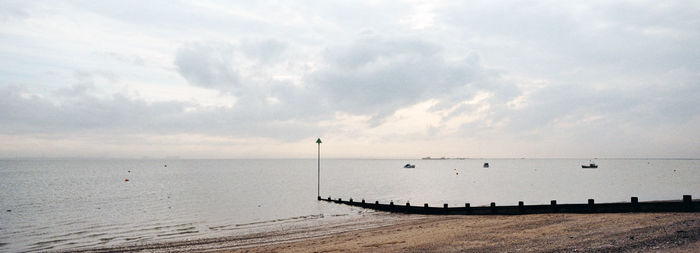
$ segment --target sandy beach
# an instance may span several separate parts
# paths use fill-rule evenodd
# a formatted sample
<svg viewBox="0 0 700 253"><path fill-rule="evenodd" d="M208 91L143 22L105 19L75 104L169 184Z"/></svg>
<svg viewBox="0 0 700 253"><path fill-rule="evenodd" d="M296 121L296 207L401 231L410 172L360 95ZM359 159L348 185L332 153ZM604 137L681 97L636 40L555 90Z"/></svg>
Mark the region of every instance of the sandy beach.
<svg viewBox="0 0 700 253"><path fill-rule="evenodd" d="M700 213L628 213L626 214L550 214L507 216L429 216L396 224L311 238L290 242L223 250L218 252L424 252L474 252L562 251L571 252L577 251L614 252L626 251L637 252L698 252L700 248Z"/></svg>
<svg viewBox="0 0 700 253"><path fill-rule="evenodd" d="M232 252L526 252L665 252L700 252L700 213L617 213L613 214L545 214L501 216L417 215L387 214L406 218L368 226L344 225L320 228L306 228L299 230L278 231L240 236L213 238L87 250L91 252Z"/></svg>

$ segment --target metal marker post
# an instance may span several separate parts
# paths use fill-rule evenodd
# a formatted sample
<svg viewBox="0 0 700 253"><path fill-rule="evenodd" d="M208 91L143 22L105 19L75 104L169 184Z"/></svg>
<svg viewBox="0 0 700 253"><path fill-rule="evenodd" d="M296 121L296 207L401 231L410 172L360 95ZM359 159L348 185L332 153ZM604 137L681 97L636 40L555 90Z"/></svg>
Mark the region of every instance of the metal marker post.
<svg viewBox="0 0 700 253"><path fill-rule="evenodd" d="M317 198L320 199L320 145L322 142L320 138L318 138L316 142L318 145L318 155L317 162L318 166L317 183Z"/></svg>

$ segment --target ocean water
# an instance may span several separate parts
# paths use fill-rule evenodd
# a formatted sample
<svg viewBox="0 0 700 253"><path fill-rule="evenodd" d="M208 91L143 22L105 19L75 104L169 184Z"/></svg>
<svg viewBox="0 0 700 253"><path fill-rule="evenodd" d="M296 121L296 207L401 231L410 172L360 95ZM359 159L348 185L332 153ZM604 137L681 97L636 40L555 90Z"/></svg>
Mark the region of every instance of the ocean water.
<svg viewBox="0 0 700 253"><path fill-rule="evenodd" d="M315 159L271 160L18 160L0 161L0 251L7 252L84 249L248 234L305 226L320 226L359 220L381 221L387 217L374 211L317 201L317 165ZM374 160L330 160L321 160L320 195L325 197L398 203L462 206L468 202L473 206L486 205L493 201L500 205L515 205L519 200L529 204L547 204L551 199L561 203L584 203L591 197L598 203L627 201L634 195L642 201L680 199L685 193L700 197L700 160L632 160L596 159L599 169L581 169L589 160L564 159ZM405 163L417 164L415 169L403 169ZM482 168L483 162L489 162L491 168Z"/></svg>

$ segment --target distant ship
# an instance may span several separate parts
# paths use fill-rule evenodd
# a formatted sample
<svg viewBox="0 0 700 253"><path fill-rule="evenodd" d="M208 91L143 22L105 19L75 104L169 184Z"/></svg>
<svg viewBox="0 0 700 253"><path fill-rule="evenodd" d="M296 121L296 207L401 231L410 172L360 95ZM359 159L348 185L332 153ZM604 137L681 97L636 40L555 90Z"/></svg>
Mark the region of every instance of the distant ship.
<svg viewBox="0 0 700 253"><path fill-rule="evenodd" d="M415 165L413 165L409 163L409 164L404 165L404 168L415 168Z"/></svg>
<svg viewBox="0 0 700 253"><path fill-rule="evenodd" d="M488 162L483 164L483 168L489 168L489 163Z"/></svg>
<svg viewBox="0 0 700 253"><path fill-rule="evenodd" d="M582 165L582 169L583 168L593 169L598 168L598 165L594 164L596 163L590 162L589 165Z"/></svg>
<svg viewBox="0 0 700 253"><path fill-rule="evenodd" d="M438 158L428 157L423 157L422 160L465 160L469 158L460 157L454 158L442 157Z"/></svg>

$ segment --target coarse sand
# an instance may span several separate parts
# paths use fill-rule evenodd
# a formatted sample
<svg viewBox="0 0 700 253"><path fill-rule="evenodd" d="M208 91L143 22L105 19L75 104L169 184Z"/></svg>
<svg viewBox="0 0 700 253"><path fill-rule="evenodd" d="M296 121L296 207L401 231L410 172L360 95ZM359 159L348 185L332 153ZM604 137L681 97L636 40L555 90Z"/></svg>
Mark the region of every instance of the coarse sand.
<svg viewBox="0 0 700 253"><path fill-rule="evenodd" d="M289 242L255 245L242 248L222 250L218 252L513 252L524 251L547 252L572 252L576 251L597 252L700 252L700 213L619 213L617 214L548 214L501 216L427 216L390 225L326 235Z"/></svg>

